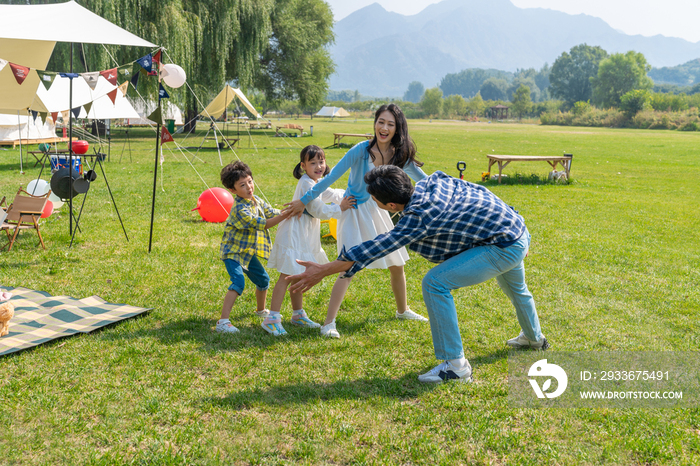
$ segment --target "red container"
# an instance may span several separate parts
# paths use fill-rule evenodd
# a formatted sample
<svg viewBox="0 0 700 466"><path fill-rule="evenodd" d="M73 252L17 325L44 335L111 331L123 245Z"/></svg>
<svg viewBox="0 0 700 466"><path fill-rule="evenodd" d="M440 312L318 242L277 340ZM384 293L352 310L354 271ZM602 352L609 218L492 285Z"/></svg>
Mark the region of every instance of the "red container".
<svg viewBox="0 0 700 466"><path fill-rule="evenodd" d="M73 142L69 144L75 154L81 155L86 154L89 148L88 142L83 140L79 140L77 141L73 141Z"/></svg>

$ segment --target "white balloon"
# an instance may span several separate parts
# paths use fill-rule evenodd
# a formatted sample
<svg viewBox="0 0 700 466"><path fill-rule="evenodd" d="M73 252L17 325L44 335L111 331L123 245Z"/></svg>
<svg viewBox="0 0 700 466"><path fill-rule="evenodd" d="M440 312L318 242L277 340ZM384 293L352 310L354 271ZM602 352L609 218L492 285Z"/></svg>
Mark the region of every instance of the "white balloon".
<svg viewBox="0 0 700 466"><path fill-rule="evenodd" d="M162 69L161 76L163 80L168 86L174 88L178 88L185 84L186 78L186 74L184 70L180 66L173 64L165 64Z"/></svg>
<svg viewBox="0 0 700 466"><path fill-rule="evenodd" d="M52 192L49 196L49 199L53 204L54 209L57 209L61 207L64 203L61 199Z"/></svg>
<svg viewBox="0 0 700 466"><path fill-rule="evenodd" d="M49 184L44 180L39 179L37 180L33 180L28 183L27 188L27 193L37 196L41 196L45 194L49 191Z"/></svg>

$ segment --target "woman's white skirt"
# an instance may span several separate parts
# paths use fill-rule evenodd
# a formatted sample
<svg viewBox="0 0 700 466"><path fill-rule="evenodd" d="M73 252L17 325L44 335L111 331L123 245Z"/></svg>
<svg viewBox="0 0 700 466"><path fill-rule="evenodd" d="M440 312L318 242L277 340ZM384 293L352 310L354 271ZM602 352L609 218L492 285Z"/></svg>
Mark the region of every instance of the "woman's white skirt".
<svg viewBox="0 0 700 466"><path fill-rule="evenodd" d="M343 212L338 222L337 233L338 254L344 246L347 250L365 241L374 239L379 235L392 230L394 226L388 211L379 208L371 197L367 202L361 204L355 209L349 209ZM403 266L409 257L404 247L388 255L371 263L367 268L372 269L385 269L391 266Z"/></svg>

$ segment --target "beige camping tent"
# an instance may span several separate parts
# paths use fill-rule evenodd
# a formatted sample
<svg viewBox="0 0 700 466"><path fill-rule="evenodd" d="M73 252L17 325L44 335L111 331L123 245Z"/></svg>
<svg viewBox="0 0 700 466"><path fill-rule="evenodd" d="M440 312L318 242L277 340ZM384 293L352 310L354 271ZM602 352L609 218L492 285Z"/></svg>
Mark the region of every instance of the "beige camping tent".
<svg viewBox="0 0 700 466"><path fill-rule="evenodd" d="M246 108L257 118L262 118L255 108L248 100L244 94L238 88L233 88L227 84L224 88L207 106L200 114L205 117L216 119L220 117L231 102L237 97Z"/></svg>
<svg viewBox="0 0 700 466"><path fill-rule="evenodd" d="M352 116L344 108L340 107L330 107L324 106L314 115L319 116L324 116L333 118L334 117L345 117Z"/></svg>

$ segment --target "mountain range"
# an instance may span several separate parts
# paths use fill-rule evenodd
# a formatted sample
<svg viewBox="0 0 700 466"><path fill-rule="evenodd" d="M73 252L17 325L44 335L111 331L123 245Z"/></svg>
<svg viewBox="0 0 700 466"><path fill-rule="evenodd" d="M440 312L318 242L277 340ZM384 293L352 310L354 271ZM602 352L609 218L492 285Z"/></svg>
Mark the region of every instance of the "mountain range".
<svg viewBox="0 0 700 466"><path fill-rule="evenodd" d="M545 63L551 64L564 52L579 44L599 45L609 53L632 51L642 52L653 67L671 67L700 57L700 44L659 35L651 37L624 34L614 29L601 19L586 15L575 15L539 8L520 9L507 0L444 0L426 8L416 15L407 16L387 11L376 3L356 11L335 24L336 43L329 49L336 64L336 72L330 79L330 90L357 90L362 94L380 97L401 97L411 81L419 81L427 88L437 86L444 75L470 68L490 68L508 71L530 68L540 69Z"/></svg>

